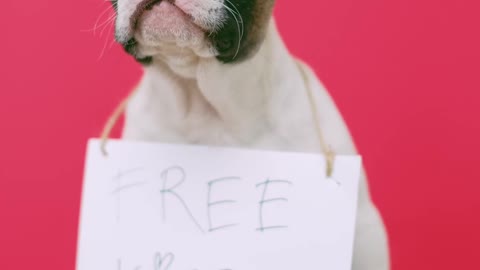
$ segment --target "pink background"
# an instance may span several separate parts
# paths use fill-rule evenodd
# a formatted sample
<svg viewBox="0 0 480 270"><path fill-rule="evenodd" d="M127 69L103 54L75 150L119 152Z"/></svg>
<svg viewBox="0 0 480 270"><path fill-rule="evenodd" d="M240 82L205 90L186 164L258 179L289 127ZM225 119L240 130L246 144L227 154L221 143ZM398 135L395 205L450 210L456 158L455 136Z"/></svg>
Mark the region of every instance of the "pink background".
<svg viewBox="0 0 480 270"><path fill-rule="evenodd" d="M398 0L321 0L279 1L276 11L279 26L292 52L311 63L336 100L348 123L364 158L370 177L372 194L384 217L391 240L393 270L436 269L480 269L479 249L480 229L480 141L480 0ZM102 10L109 5L101 0L43 0L35 1L2 0L0 62L0 269L53 269L63 270L74 269L78 215L85 144L87 138L98 135L108 114L139 78L142 70L115 44L110 50L111 33L108 29L102 34L84 30L91 29ZM99 60L105 41L108 48Z"/></svg>

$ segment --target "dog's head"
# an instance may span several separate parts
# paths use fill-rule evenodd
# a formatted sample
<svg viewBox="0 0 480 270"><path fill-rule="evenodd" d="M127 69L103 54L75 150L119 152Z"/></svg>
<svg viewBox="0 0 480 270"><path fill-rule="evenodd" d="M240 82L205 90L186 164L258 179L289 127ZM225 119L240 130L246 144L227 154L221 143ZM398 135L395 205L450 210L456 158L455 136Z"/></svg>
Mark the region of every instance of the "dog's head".
<svg viewBox="0 0 480 270"><path fill-rule="evenodd" d="M111 0L117 15L115 31L117 40L125 49L129 53L139 61L146 64L157 58L161 59L163 54L167 54L172 51L190 51L199 57L214 57L225 63L237 62L245 59L254 54L263 40L272 11L274 0Z"/></svg>

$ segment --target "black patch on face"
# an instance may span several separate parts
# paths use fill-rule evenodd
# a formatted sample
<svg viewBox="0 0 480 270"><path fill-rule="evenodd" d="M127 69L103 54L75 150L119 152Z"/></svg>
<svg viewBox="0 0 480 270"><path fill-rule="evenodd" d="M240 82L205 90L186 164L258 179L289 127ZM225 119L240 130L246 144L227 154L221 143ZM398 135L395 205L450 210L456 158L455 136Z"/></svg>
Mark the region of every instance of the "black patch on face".
<svg viewBox="0 0 480 270"><path fill-rule="evenodd" d="M127 42L116 39L118 43L119 42L127 53L133 56L136 61L144 65L152 64L153 60L153 56L138 57L137 51L138 43L136 39L132 37ZM163 0L143 0L136 9L135 13L131 15L131 25L135 30L137 26L137 20L139 17L140 13L146 10L151 10L155 4L156 5ZM117 1L119 0L114 0ZM169 1L171 0L166 0Z"/></svg>
<svg viewBox="0 0 480 270"><path fill-rule="evenodd" d="M117 39L117 42L121 44L126 52L134 57L135 60L140 63L144 65L147 65L153 62L153 57L150 56L141 58L137 56L136 52L138 44L138 42L133 38L132 38L126 42L121 41ZM117 12L118 2L118 0L110 0L110 1L115 12Z"/></svg>
<svg viewBox="0 0 480 270"><path fill-rule="evenodd" d="M125 43L121 45L123 46L123 47L126 52L134 57L136 61L144 65L147 65L153 62L153 57L149 56L141 58L138 57L136 51L138 45L137 41L133 38L132 38Z"/></svg>
<svg viewBox="0 0 480 270"><path fill-rule="evenodd" d="M224 4L233 12L227 11L227 18L225 23L220 30L213 33L209 33L206 35L218 52L217 59L224 63L232 63L244 60L254 53L263 40L264 35L264 31L268 22L273 4L274 0L225 0ZM242 18L238 15L239 12ZM243 32L243 35L238 34Z"/></svg>
<svg viewBox="0 0 480 270"><path fill-rule="evenodd" d="M118 2L118 0L110 0L111 4L112 4L113 8L115 11L116 12L117 12Z"/></svg>

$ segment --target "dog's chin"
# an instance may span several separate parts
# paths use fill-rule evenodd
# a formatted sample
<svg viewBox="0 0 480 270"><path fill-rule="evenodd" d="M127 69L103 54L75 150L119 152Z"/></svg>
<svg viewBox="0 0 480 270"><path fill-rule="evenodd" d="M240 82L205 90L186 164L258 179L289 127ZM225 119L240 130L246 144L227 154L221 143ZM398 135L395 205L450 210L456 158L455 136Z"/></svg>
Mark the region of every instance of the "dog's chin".
<svg viewBox="0 0 480 270"><path fill-rule="evenodd" d="M177 7L167 1L163 1L149 9L145 11L139 18L137 22L134 37L137 46L134 53L137 60L148 59L149 61L155 59L160 59L165 55L175 55L180 58L194 55L198 57L208 57L215 56L209 41L206 38L205 31L195 24L190 17Z"/></svg>
<svg viewBox="0 0 480 270"><path fill-rule="evenodd" d="M136 30L135 37L147 45L154 45L160 42L195 43L199 43L204 36L204 31L192 22L191 18L177 7L166 1L163 1L147 10L141 15L136 24Z"/></svg>

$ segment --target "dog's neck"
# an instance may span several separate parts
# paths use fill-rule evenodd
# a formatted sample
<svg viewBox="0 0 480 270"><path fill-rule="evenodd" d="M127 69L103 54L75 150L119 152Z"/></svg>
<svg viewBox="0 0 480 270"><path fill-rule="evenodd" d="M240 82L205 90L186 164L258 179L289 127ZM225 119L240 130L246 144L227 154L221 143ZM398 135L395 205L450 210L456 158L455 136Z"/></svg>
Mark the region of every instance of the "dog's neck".
<svg viewBox="0 0 480 270"><path fill-rule="evenodd" d="M265 39L255 56L243 62L235 64L223 64L215 59L198 58L192 57L187 53L181 57L177 64L172 63L173 59L156 63L145 70L145 75L141 86L143 94L142 110L154 115L156 123L171 128L176 128L187 133L193 128L200 126L208 129L209 125L220 126L236 136L241 140L250 140L262 133L264 129L274 129L281 134L281 129L290 129L281 123L286 111L295 111L302 114L308 105L304 99L303 93L298 96L299 86L305 85L295 60L289 53L278 33L273 19L268 28ZM283 121L287 123L292 121Z"/></svg>

